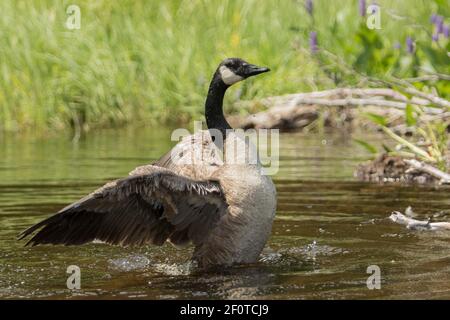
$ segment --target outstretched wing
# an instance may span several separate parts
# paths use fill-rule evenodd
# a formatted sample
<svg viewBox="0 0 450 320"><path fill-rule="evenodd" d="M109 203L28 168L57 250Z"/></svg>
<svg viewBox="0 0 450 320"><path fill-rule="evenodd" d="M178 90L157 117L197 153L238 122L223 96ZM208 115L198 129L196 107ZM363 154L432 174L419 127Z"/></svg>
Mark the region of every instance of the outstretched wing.
<svg viewBox="0 0 450 320"><path fill-rule="evenodd" d="M160 245L168 239L175 244L180 245L185 244L191 241L198 245L204 240L220 219L226 212L227 205L219 182L211 180L205 181L197 181L178 175L171 171L160 167L146 165L140 173L138 169L132 176L109 183L81 200L66 207L53 216L29 228L19 235L20 240L38 230L26 245L53 244L77 245L97 240L125 246L150 243Z"/></svg>

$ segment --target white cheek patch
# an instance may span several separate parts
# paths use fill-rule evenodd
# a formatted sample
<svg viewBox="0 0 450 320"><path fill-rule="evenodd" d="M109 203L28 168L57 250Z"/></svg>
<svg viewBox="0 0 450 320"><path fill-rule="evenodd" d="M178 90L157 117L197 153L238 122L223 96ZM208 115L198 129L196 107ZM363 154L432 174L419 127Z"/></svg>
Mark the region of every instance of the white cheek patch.
<svg viewBox="0 0 450 320"><path fill-rule="evenodd" d="M221 66L219 70L222 78L223 82L228 85L231 85L244 79L242 78L244 77L237 75L233 72L227 67L225 66Z"/></svg>

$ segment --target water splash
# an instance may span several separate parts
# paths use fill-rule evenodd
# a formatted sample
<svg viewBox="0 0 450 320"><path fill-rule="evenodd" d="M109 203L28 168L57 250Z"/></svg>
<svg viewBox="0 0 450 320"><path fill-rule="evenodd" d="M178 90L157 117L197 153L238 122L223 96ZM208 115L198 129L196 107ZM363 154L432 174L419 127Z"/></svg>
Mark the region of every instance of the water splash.
<svg viewBox="0 0 450 320"><path fill-rule="evenodd" d="M123 258L113 259L108 259L109 266L113 269L119 271L130 272L128 271L144 270L148 271L150 269L155 272L164 274L172 276L187 275L191 274L196 268L196 263L190 261L185 263L164 263L152 263L150 259L143 255L131 255Z"/></svg>
<svg viewBox="0 0 450 320"><path fill-rule="evenodd" d="M190 275L196 269L197 265L195 262L189 261L188 262L180 264L175 263L173 264L161 263L153 264L152 267L156 272L162 273L166 275L175 276L186 275Z"/></svg>
<svg viewBox="0 0 450 320"><path fill-rule="evenodd" d="M150 264L150 260L146 257L142 255L132 255L124 258L114 259L109 259L108 262L111 268L121 271L130 271L146 269Z"/></svg>

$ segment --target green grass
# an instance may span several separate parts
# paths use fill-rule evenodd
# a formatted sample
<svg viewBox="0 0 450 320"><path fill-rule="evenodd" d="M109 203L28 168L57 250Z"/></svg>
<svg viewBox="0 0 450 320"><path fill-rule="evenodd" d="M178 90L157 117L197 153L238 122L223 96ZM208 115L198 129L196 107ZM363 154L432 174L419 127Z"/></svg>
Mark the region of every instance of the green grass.
<svg viewBox="0 0 450 320"><path fill-rule="evenodd" d="M235 100L326 88L334 86L304 48L308 49L308 35L312 28L312 20L303 8L303 1L221 0L110 1L2 0L0 4L0 131L19 131L30 130L41 132L79 127L84 129L119 125L133 121L186 121L202 114L204 99L212 72L221 59L231 56L239 56L257 64L271 66L271 73L236 86L227 97L229 104ZM319 44L336 53L350 58L362 45L353 42L352 36L362 20L358 15L358 2L347 0L334 1L315 0L314 25L319 34ZM408 15L416 22L426 24L431 13L436 10L435 3L423 0L402 0L398 1L377 1L382 5L400 14ZM404 27L405 21L393 19L383 12L381 36L403 43L408 34L418 34L414 28ZM65 29L66 9L69 4L78 4L81 9L81 30Z"/></svg>

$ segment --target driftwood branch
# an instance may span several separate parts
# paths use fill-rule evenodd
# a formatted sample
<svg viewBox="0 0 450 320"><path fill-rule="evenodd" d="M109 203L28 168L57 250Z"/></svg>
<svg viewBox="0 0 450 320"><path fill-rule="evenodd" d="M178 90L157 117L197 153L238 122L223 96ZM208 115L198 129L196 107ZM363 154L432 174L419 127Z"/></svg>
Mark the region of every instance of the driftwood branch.
<svg viewBox="0 0 450 320"><path fill-rule="evenodd" d="M406 81L400 79L394 78L393 77L393 82L401 86L403 86L399 89L402 90L407 93L420 98L425 99L429 101L433 104L440 107L447 109L450 109L450 101L448 101L436 95L430 93L426 93L415 88L413 85Z"/></svg>
<svg viewBox="0 0 450 320"><path fill-rule="evenodd" d="M292 103L296 105L317 105L330 107L335 106L348 106L352 107L365 106L376 106L383 107L400 109L404 110L406 108L407 104L403 102L393 101L381 99L369 98L353 98L349 97L342 99L324 99L318 98L300 97L296 97ZM432 108L426 108L424 112L431 114L441 114L443 110Z"/></svg>
<svg viewBox="0 0 450 320"><path fill-rule="evenodd" d="M405 109L407 104L415 105L422 107L425 113L432 114L439 114L444 113L442 109L432 107L428 99L417 97L408 98L402 94L392 89L384 88L367 88L363 89L355 88L338 88L330 90L310 92L271 97L263 99L260 102L267 106L273 105L296 106L305 105L338 106L349 106L353 107L370 105L390 108Z"/></svg>
<svg viewBox="0 0 450 320"><path fill-rule="evenodd" d="M318 107L345 107L350 109L358 107L364 107L364 110L370 112L396 119L401 119L404 115L404 111L408 105L412 105L422 110L424 114L422 118L423 121L429 121L431 117L443 119L449 115L447 108L436 107L436 102L441 101L441 105L450 104L448 101L442 102L443 99L425 94L420 96L414 95L410 98L406 96L398 91L388 88L337 88L330 90L309 92L270 97L262 99L257 102L267 107L267 110L251 116L244 120L241 126L248 128L252 127L257 128L287 128L291 129L304 127L313 121L318 118ZM392 123L393 126L398 123Z"/></svg>
<svg viewBox="0 0 450 320"><path fill-rule="evenodd" d="M421 162L415 159L405 159L404 161L409 165L416 170L430 174L430 175L435 177L438 179L440 179L441 183L446 183L446 184L450 183L450 174L449 174L438 169L430 165L423 162Z"/></svg>
<svg viewBox="0 0 450 320"><path fill-rule="evenodd" d="M431 219L424 221L414 219L407 216L397 211L394 211L389 218L394 222L399 224L404 225L409 229L416 230L430 230L434 231L439 230L450 230L450 222L431 222Z"/></svg>
<svg viewBox="0 0 450 320"><path fill-rule="evenodd" d="M410 94L415 95L418 97L429 100L429 101L438 106L443 108L450 109L450 102L444 99L434 95L426 93L411 87L406 87L405 86L404 91Z"/></svg>

